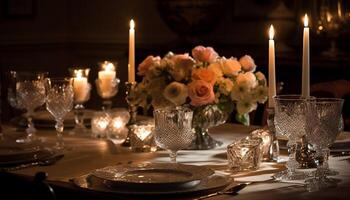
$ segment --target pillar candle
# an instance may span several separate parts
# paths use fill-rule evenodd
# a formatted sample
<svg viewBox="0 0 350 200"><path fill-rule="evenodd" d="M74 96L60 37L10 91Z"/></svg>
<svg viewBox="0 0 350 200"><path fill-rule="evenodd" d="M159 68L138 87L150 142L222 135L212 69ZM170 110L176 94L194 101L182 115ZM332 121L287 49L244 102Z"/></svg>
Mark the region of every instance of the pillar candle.
<svg viewBox="0 0 350 200"><path fill-rule="evenodd" d="M129 56L128 73L128 82L135 82L135 28L134 30L135 25L134 20L130 20L129 38Z"/></svg>
<svg viewBox="0 0 350 200"><path fill-rule="evenodd" d="M302 96L306 98L308 98L310 95L310 64L309 45L309 35L308 18L307 14L305 14L304 21L303 44L303 48L302 67Z"/></svg>
<svg viewBox="0 0 350 200"><path fill-rule="evenodd" d="M271 24L269 31L269 72L269 88L268 107L273 108L274 108L274 102L273 98L276 94L276 89L275 70L275 46L273 36L274 38L274 29L272 25Z"/></svg>
<svg viewBox="0 0 350 200"><path fill-rule="evenodd" d="M104 93L111 93L114 88L114 79L116 78L116 74L115 67L112 63L106 61L102 66L102 70L98 72L98 78L100 82L100 90Z"/></svg>
<svg viewBox="0 0 350 200"><path fill-rule="evenodd" d="M89 92L89 86L88 82L87 77L83 77L82 75L82 71L81 70L77 70L75 71L76 77L75 75L73 83L74 97L75 101L79 103L85 102L87 100Z"/></svg>

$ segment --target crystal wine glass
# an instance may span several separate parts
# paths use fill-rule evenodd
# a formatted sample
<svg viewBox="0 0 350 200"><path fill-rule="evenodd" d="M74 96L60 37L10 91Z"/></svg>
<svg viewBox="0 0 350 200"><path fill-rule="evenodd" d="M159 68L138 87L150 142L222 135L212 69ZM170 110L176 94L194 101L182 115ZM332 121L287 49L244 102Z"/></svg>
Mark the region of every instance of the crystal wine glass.
<svg viewBox="0 0 350 200"><path fill-rule="evenodd" d="M9 103L13 108L22 110L23 109L24 109L23 105L19 104L18 99L16 95L17 74L17 72L15 71L10 71L8 74L9 81L8 85L9 85L7 89L7 99Z"/></svg>
<svg viewBox="0 0 350 200"><path fill-rule="evenodd" d="M26 116L28 123L27 130L26 128L27 137L24 139L20 139L16 142L30 142L36 139L36 134L35 136L36 130L34 124L32 121L35 109L41 106L45 103L45 92L44 79L47 73L23 72L16 72L16 94L13 98L14 106L21 108L25 108L27 112Z"/></svg>
<svg viewBox="0 0 350 200"><path fill-rule="evenodd" d="M47 78L45 83L46 91L46 107L49 112L53 115L56 121L56 125L55 126L57 134L57 138L56 149L64 149L64 143L62 134L64 129L64 118L67 113L71 111L73 107L74 95L73 88L72 84L73 80L68 78Z"/></svg>
<svg viewBox="0 0 350 200"><path fill-rule="evenodd" d="M88 101L90 97L91 86L89 82L88 81L88 77L90 70L89 68L72 68L71 67L70 72L71 75L74 80L73 84L74 98L74 105L75 103L74 109L75 125L74 129L69 134L86 133L87 129L84 124L84 112L85 110L84 103Z"/></svg>
<svg viewBox="0 0 350 200"><path fill-rule="evenodd" d="M314 2L315 6L314 11L316 11L314 21L317 22L316 27L316 33L320 35L325 35L330 38L331 46L327 51L323 52L324 55L333 58L335 57L346 54L337 47L336 40L339 35L346 32L349 25L350 20L349 9L349 4L348 0L320 0Z"/></svg>
<svg viewBox="0 0 350 200"><path fill-rule="evenodd" d="M103 100L103 110L110 110L112 106L112 103L111 98L115 96L117 94L120 81L116 76L116 69L115 69L117 64L112 62L107 61L103 61L105 62L99 63L99 65L101 69L98 73L98 79L96 79L95 84L96 82L97 91L99 95Z"/></svg>
<svg viewBox="0 0 350 200"><path fill-rule="evenodd" d="M172 162L176 163L177 152L180 150L185 148L189 146L195 138L195 134L192 130L192 125L193 111L188 108L182 107L168 107L164 108L154 110L155 126L155 141L157 145L162 148L170 151L170 158Z"/></svg>
<svg viewBox="0 0 350 200"><path fill-rule="evenodd" d="M315 147L316 153L315 157L319 160L319 164L317 170L315 174L315 178L319 180L324 178L327 175L334 175L339 174L335 171L329 169L328 162L329 152L330 152L329 148L334 142L343 129L342 110L344 100L337 98L316 98L311 107L310 118L313 123L313 129L307 136L310 143Z"/></svg>
<svg viewBox="0 0 350 200"><path fill-rule="evenodd" d="M299 164L296 159L296 152L297 146L303 136L305 136L309 129L307 119L309 99L304 98L298 95L279 95L274 98L276 103L275 112L275 119L274 121L276 129L277 134L279 134L288 137L288 144L287 142L289 156L289 160L287 162L287 170L281 172L273 176L278 180L291 180L302 179L306 178L306 174L296 171L297 168L299 168Z"/></svg>

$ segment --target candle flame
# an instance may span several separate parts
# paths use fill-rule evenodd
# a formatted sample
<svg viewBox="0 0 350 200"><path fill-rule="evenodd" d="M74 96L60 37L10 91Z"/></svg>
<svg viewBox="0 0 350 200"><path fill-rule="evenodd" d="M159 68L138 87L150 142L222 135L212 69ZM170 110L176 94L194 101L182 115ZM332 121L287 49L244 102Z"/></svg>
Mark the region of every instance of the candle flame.
<svg viewBox="0 0 350 200"><path fill-rule="evenodd" d="M82 78L83 76L82 70L74 70L74 72L76 76L76 78Z"/></svg>
<svg viewBox="0 0 350 200"><path fill-rule="evenodd" d="M135 28L135 24L133 19L131 19L130 22L130 29L134 29Z"/></svg>
<svg viewBox="0 0 350 200"><path fill-rule="evenodd" d="M113 63L106 61L105 61L103 65L103 69L106 71L114 71L115 69L115 67Z"/></svg>
<svg viewBox="0 0 350 200"><path fill-rule="evenodd" d="M270 25L269 32L269 36L270 40L273 40L275 32L274 33L274 29L273 25Z"/></svg>
<svg viewBox="0 0 350 200"><path fill-rule="evenodd" d="M308 27L308 18L307 14L305 14L304 19L304 26L307 27Z"/></svg>

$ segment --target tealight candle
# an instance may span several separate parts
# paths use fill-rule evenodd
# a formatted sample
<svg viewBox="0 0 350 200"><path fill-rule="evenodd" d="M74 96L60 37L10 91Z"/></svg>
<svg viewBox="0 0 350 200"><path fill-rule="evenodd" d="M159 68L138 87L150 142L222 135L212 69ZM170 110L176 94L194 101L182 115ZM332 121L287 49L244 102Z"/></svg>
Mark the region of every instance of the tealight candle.
<svg viewBox="0 0 350 200"><path fill-rule="evenodd" d="M155 144L153 132L154 132L154 125L152 124L137 124L139 125L135 125L132 127L134 134L131 138L131 146L133 151L136 152L154 152L158 149L157 148Z"/></svg>
<svg viewBox="0 0 350 200"><path fill-rule="evenodd" d="M96 112L91 120L91 126L93 137L102 138L106 137L107 135L108 129L109 123L110 125L111 118L108 113L102 112Z"/></svg>

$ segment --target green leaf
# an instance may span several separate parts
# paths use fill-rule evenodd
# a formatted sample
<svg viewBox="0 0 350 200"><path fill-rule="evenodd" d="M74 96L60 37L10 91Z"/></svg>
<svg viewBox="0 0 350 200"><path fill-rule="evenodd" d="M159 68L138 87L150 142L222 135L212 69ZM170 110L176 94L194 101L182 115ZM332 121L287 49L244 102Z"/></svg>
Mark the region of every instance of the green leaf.
<svg viewBox="0 0 350 200"><path fill-rule="evenodd" d="M241 115L237 113L236 112L236 117L235 115L236 120L244 125L248 126L250 125L250 121L249 114L245 114Z"/></svg>

